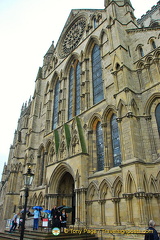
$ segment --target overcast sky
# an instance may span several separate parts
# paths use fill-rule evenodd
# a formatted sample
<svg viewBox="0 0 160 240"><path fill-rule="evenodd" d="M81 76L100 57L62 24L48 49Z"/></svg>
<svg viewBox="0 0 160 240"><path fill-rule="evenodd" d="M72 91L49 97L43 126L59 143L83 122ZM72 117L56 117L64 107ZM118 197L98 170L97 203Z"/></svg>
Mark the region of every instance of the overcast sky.
<svg viewBox="0 0 160 240"><path fill-rule="evenodd" d="M1 84L0 105L1 118L0 119L0 180L4 163L8 161L9 148L13 141L14 134L20 114L20 111L23 103L29 100L30 96L32 96L34 91L35 81L39 66L42 66L44 56L51 44L53 40L56 44L71 9L87 8L100 9L104 9L104 0L57 0L0 0L0 80ZM149 10L150 10L152 6L156 4L158 0L131 0L133 6L135 10L135 16L139 18Z"/></svg>

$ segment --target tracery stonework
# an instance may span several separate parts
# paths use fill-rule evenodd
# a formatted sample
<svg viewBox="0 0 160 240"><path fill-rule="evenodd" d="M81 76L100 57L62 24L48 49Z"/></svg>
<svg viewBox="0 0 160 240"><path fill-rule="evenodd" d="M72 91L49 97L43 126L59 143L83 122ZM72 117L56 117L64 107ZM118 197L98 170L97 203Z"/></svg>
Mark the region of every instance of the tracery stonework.
<svg viewBox="0 0 160 240"><path fill-rule="evenodd" d="M72 24L67 30L65 34L63 39L62 40L60 47L60 56L63 58L67 56L72 50L74 50L80 41L85 29L86 25L86 18L84 17L79 17L79 18L75 20Z"/></svg>

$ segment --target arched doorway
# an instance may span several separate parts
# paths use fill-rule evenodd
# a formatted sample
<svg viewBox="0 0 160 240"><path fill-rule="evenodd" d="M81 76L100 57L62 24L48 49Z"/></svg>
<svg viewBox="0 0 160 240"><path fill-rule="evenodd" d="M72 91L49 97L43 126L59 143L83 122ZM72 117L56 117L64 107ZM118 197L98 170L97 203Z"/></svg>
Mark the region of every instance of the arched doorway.
<svg viewBox="0 0 160 240"><path fill-rule="evenodd" d="M68 206L72 207L73 211L72 212L68 214L68 224L74 224L75 220L75 199L74 184L74 180L72 176L69 172L65 172L61 177L58 184L58 191L57 206L65 205Z"/></svg>

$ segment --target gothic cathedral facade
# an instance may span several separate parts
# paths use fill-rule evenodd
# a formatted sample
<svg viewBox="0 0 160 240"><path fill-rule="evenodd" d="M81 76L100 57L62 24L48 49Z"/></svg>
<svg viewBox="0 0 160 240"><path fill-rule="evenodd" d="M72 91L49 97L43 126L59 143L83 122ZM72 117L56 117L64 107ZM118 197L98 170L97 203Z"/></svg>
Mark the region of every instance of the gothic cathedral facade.
<svg viewBox="0 0 160 240"><path fill-rule="evenodd" d="M134 10L130 0L105 0L105 9L82 9L72 10L68 18L56 45L52 44L44 57L43 66L39 68L35 84L34 95L27 105L23 105L7 163L4 167L1 184L0 207L1 216L4 220L10 218L12 214L23 207L24 197L23 175L30 165L35 175L34 180L29 192L28 207L39 205L46 209L50 209L55 205L65 205L73 207L73 212L69 214L69 224L80 224L93 228L146 227L149 219L153 219L160 226L160 89L160 2L138 20L134 17Z"/></svg>

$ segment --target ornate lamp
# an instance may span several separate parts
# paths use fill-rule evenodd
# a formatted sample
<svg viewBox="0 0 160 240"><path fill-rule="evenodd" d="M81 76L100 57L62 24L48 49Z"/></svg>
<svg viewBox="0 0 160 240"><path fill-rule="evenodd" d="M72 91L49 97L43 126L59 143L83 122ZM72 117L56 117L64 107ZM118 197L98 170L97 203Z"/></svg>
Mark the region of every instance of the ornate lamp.
<svg viewBox="0 0 160 240"><path fill-rule="evenodd" d="M26 212L27 206L27 201L29 194L28 195L29 189L28 187L31 186L34 176L34 175L31 171L30 165L27 172L28 173L23 174L24 178L25 192L25 201L23 215L22 221L21 230L20 240L23 240L24 235L25 223Z"/></svg>
<svg viewBox="0 0 160 240"><path fill-rule="evenodd" d="M31 171L30 165L27 172L28 173L23 174L24 178L24 185L27 187L31 186L33 181L34 175Z"/></svg>

